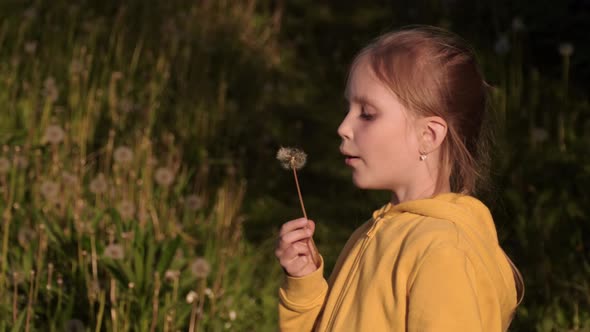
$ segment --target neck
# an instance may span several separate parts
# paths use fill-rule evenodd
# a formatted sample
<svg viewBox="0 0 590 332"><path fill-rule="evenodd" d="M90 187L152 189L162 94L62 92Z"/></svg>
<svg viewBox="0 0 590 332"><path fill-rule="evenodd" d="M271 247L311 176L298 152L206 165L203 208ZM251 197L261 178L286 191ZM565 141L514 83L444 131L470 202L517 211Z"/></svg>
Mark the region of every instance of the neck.
<svg viewBox="0 0 590 332"><path fill-rule="evenodd" d="M450 183L448 179L444 181L437 187L437 180L425 182L427 183L422 182L422 185L418 184L414 184L410 185L404 188L397 188L392 190L392 194L391 203L394 205L408 201L429 198L442 193L450 192Z"/></svg>

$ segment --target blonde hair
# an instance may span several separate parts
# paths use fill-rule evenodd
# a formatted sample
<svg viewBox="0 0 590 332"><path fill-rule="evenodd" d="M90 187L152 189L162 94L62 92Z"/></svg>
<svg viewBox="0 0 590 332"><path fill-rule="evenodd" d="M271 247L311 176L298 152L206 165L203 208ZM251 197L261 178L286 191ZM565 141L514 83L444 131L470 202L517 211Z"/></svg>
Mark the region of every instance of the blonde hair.
<svg viewBox="0 0 590 332"><path fill-rule="evenodd" d="M424 26L414 26L382 35L360 51L353 62L350 73L361 59L368 59L369 65L379 80L392 91L411 114L418 116L439 116L447 122L447 135L441 146L441 170L437 184L438 189L446 178L450 180L451 191L473 195L484 183L488 172L491 131L485 126L488 100L488 87L481 74L473 51L461 38L439 28Z"/></svg>

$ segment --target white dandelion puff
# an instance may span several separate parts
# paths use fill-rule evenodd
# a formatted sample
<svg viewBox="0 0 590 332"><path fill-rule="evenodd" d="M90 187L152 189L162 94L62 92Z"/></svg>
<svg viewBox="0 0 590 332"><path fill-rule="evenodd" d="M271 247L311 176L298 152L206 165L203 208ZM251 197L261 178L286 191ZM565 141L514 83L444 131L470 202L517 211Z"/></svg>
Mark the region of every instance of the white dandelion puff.
<svg viewBox="0 0 590 332"><path fill-rule="evenodd" d="M59 126L57 125L51 125L46 128L44 135L43 141L46 142L56 145L60 143L64 140L65 134L64 130Z"/></svg>
<svg viewBox="0 0 590 332"><path fill-rule="evenodd" d="M105 177L103 173L99 173L96 178L93 179L90 183L89 188L92 193L97 194L105 193L108 189L108 185Z"/></svg>
<svg viewBox="0 0 590 332"><path fill-rule="evenodd" d="M192 195L188 195L185 199L185 205L188 210L192 211L196 211L200 209L203 205L203 199L199 196L195 194L190 194Z"/></svg>
<svg viewBox="0 0 590 332"><path fill-rule="evenodd" d="M115 150L113 154L114 159L116 163L121 164L128 164L132 162L133 160L133 152L129 147L125 146L120 146L115 149Z"/></svg>
<svg viewBox="0 0 590 332"><path fill-rule="evenodd" d="M103 253L104 256L115 260L120 260L124 258L124 250L122 246L118 244L109 244L105 249Z"/></svg>
<svg viewBox="0 0 590 332"><path fill-rule="evenodd" d="M56 200L59 193L59 189L60 189L59 185L55 182L47 180L41 183L40 188L40 192L46 200L51 201Z"/></svg>
<svg viewBox="0 0 590 332"><path fill-rule="evenodd" d="M198 295L195 291L192 290L187 294L186 299L187 303L191 304L197 299Z"/></svg>
<svg viewBox="0 0 590 332"><path fill-rule="evenodd" d="M205 278L209 275L211 268L209 263L206 259L202 257L199 257L195 259L191 265L191 271L194 276L198 278Z"/></svg>
<svg viewBox="0 0 590 332"><path fill-rule="evenodd" d="M563 43L559 45L559 52L562 56L567 57L571 56L573 54L574 50L574 46L570 43Z"/></svg>
<svg viewBox="0 0 590 332"><path fill-rule="evenodd" d="M25 52L29 54L34 54L36 50L37 46L37 43L34 41L28 41L30 42L26 42L24 46Z"/></svg>
<svg viewBox="0 0 590 332"><path fill-rule="evenodd" d="M120 202L117 206L117 210L119 213L122 219L128 220L133 218L135 214L136 209L134 203L128 200L125 200Z"/></svg>
<svg viewBox="0 0 590 332"><path fill-rule="evenodd" d="M504 55L508 53L510 50L510 42L507 36L502 34L496 42L494 46L494 50L496 54L500 55Z"/></svg>
<svg viewBox="0 0 590 332"><path fill-rule="evenodd" d="M170 185L171 185L174 180L174 173L169 169L165 167L161 167L156 170L154 177L155 177L155 181L160 185L166 187Z"/></svg>

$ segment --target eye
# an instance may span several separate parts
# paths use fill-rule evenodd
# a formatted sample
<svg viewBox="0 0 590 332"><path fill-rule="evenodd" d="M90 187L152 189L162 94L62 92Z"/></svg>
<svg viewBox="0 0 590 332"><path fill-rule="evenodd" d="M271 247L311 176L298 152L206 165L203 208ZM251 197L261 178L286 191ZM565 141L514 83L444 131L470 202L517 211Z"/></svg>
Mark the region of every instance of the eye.
<svg viewBox="0 0 590 332"><path fill-rule="evenodd" d="M367 111L366 106L362 105L361 106L361 110L360 117L364 120L369 121L374 119L375 117L375 115L370 113L371 112Z"/></svg>

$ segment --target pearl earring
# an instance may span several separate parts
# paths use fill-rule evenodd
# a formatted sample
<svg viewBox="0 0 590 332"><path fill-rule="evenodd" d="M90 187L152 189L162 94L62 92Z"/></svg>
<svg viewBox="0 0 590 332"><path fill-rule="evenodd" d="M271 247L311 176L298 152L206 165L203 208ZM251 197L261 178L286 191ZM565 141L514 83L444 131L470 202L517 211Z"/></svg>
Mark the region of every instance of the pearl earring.
<svg viewBox="0 0 590 332"><path fill-rule="evenodd" d="M427 158L427 155L423 154L420 154L420 160L423 161Z"/></svg>

